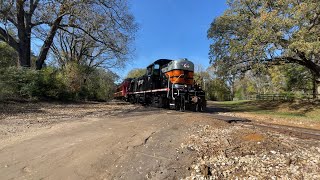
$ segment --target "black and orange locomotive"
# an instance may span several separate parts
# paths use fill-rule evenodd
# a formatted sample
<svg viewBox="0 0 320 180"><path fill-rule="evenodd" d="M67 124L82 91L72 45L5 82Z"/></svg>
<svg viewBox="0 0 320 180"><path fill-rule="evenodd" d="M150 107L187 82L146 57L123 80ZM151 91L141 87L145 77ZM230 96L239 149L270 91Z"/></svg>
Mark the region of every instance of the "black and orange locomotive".
<svg viewBox="0 0 320 180"><path fill-rule="evenodd" d="M115 93L115 97L124 99L132 103L136 103L149 104L156 107L168 108L172 108L183 111L186 109L197 111L203 111L206 106L205 93L194 81L194 64L190 61L186 59L175 60L163 59L159 59L147 67L147 71L146 74L138 78L130 79L125 79L123 83L117 88L117 92Z"/></svg>

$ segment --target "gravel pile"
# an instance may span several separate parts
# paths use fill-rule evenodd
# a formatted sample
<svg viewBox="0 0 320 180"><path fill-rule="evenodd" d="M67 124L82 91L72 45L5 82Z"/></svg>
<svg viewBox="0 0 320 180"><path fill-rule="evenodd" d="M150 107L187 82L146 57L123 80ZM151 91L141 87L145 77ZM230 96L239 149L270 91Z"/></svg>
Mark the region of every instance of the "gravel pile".
<svg viewBox="0 0 320 180"><path fill-rule="evenodd" d="M218 129L207 125L195 127L194 134L190 135L188 142L185 144L181 144L181 148L196 151L198 156L196 162L190 166L191 176L184 178L188 180L191 179L320 179L320 149L319 142L294 138L273 132L261 132L257 129L250 129L239 126L231 126L225 129Z"/></svg>

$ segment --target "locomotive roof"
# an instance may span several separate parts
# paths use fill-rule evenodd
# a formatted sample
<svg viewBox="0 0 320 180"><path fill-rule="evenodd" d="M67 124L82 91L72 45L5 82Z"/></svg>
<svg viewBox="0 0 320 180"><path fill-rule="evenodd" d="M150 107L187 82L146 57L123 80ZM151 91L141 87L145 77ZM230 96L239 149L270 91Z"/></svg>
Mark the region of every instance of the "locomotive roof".
<svg viewBox="0 0 320 180"><path fill-rule="evenodd" d="M155 64L159 64L161 66L165 64L167 64L172 61L174 60L166 59L159 59L157 60L148 66L149 67Z"/></svg>

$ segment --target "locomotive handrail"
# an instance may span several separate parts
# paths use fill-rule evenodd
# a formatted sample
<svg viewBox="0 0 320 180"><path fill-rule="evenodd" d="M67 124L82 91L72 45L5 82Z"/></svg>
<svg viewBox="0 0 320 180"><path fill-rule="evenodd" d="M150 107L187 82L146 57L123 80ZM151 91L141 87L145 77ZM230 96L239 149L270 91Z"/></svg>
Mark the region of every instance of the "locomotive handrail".
<svg viewBox="0 0 320 180"><path fill-rule="evenodd" d="M168 89L167 94L167 98L169 98L169 94L170 86L170 76L169 74L168 83L168 88L167 86Z"/></svg>
<svg viewBox="0 0 320 180"><path fill-rule="evenodd" d="M173 92L173 86L175 83L175 81L176 83L178 79L183 75L185 74L180 74L176 80L175 80L173 84L172 82L172 91L171 89L172 92L172 99L175 100L174 96L173 95L174 95ZM179 89L178 92L179 94ZM169 76L170 78L170 75Z"/></svg>
<svg viewBox="0 0 320 180"><path fill-rule="evenodd" d="M185 74L180 74L173 84L175 84L175 83L180 77L184 75Z"/></svg>

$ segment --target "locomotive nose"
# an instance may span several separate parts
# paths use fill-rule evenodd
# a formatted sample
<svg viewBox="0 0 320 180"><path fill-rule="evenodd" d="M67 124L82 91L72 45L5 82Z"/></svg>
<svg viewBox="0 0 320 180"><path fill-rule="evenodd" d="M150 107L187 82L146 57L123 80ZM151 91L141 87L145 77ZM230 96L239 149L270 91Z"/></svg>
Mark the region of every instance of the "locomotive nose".
<svg viewBox="0 0 320 180"><path fill-rule="evenodd" d="M188 78L188 71L186 70L184 70L184 73L183 77L186 81Z"/></svg>

